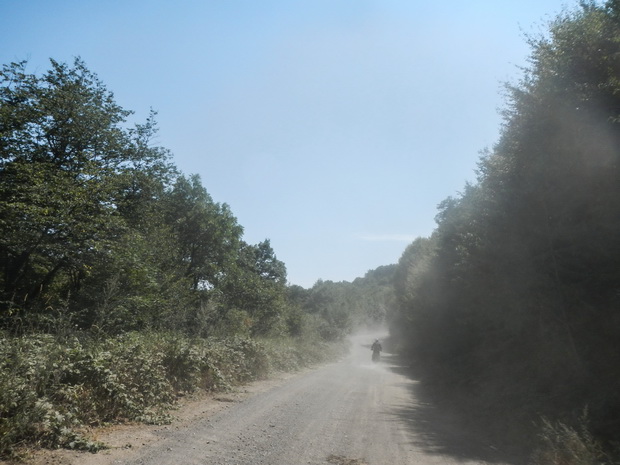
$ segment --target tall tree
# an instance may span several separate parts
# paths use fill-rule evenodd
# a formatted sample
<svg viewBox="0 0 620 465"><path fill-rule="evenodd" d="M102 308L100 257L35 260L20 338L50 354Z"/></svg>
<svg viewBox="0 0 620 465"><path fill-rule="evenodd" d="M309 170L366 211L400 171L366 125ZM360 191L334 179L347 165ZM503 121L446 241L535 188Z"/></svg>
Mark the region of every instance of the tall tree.
<svg viewBox="0 0 620 465"><path fill-rule="evenodd" d="M215 203L202 185L199 176L194 175L189 178L178 177L172 189L165 198L164 206L166 223L170 225L176 237L178 246L178 263L183 264L185 275L191 278L194 289L216 286L228 267L232 265L237 256L240 245L243 229L232 214L228 205Z"/></svg>
<svg viewBox="0 0 620 465"><path fill-rule="evenodd" d="M616 0L603 4L583 1L577 10L563 13L549 23L548 34L530 38L531 64L519 82L509 86L505 120L498 145L481 156L477 184L467 186L460 196L441 203L431 254L420 254L420 242L404 253L397 273L398 321L408 323L403 340L436 378L486 395L486 406L494 399L505 408L508 400L553 415L590 405L598 427L604 428L620 410L618 356L618 315L620 267L620 13ZM503 398L493 397L493 393L502 393Z"/></svg>
<svg viewBox="0 0 620 465"><path fill-rule="evenodd" d="M41 308L59 301L78 291L94 262L124 230L125 224L118 210L119 189L124 175L139 167L159 166L166 170L166 153L144 146L144 138L148 137L149 127L127 130L124 126L130 113L116 104L112 95L79 58L71 66L51 60L51 69L40 77L26 72L26 62L4 65L0 77L0 251L2 271L0 278L0 297L4 312L22 308Z"/></svg>
<svg viewBox="0 0 620 465"><path fill-rule="evenodd" d="M271 333L281 333L286 331L286 320L288 308L286 302L286 268L283 262L278 260L268 238L256 245L242 243L236 260L233 267L228 270L222 281L223 300L227 308L241 311L249 331L256 335L263 335Z"/></svg>

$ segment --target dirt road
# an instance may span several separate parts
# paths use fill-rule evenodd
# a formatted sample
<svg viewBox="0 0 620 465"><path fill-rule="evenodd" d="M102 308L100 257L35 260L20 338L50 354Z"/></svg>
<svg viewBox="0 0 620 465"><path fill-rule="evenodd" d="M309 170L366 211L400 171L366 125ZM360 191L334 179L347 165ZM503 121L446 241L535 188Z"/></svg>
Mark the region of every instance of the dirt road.
<svg viewBox="0 0 620 465"><path fill-rule="evenodd" d="M137 430L127 430L128 447L92 455L76 455L73 461L80 464L175 465L205 464L218 465L273 465L328 464L349 465L464 464L500 463L493 447L462 427L449 415L439 411L416 396L419 384L387 354L377 363L372 363L370 348L373 335L354 337L351 354L339 362L278 381L256 392L239 397L220 398L219 407L198 412L189 420L176 425L151 429L148 436L136 436ZM130 444L133 437L144 441L137 446ZM47 463L68 463L60 460L48 460Z"/></svg>

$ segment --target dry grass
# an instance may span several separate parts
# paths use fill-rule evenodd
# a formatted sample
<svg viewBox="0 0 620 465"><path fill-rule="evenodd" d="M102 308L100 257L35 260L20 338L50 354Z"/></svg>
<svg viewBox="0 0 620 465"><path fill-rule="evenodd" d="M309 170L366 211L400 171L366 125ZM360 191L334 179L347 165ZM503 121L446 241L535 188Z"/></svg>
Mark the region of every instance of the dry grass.
<svg viewBox="0 0 620 465"><path fill-rule="evenodd" d="M532 465L611 465L615 463L606 453L600 443L593 436L588 429L587 411L582 415L576 428L560 422L553 423L547 420L543 421L540 437L542 444L535 452L532 458Z"/></svg>

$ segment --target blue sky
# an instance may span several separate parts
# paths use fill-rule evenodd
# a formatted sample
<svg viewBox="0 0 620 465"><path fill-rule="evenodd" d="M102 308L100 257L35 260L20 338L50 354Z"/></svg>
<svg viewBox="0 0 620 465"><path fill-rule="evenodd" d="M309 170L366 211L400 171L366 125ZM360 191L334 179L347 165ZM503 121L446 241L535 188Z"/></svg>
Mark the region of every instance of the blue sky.
<svg viewBox="0 0 620 465"><path fill-rule="evenodd" d="M544 31L544 24L569 4L557 0L463 1L424 2L416 0L179 0L174 2L157 0L5 0L0 3L0 62L28 60L31 73L49 69L49 58L69 62L79 55L115 95L118 104L135 112L134 121L142 122L151 108L158 111L159 134L155 143L172 150L174 163L186 174L199 174L206 189L217 202L228 203L244 230L244 239L251 244L269 238L278 258L287 264L289 282L310 288L317 280L350 281L379 266L396 263L407 245L416 237L432 234L438 202L461 191L467 181L473 181L480 151L497 143L501 122L498 110L503 106L502 82L517 80L530 52L523 34Z"/></svg>

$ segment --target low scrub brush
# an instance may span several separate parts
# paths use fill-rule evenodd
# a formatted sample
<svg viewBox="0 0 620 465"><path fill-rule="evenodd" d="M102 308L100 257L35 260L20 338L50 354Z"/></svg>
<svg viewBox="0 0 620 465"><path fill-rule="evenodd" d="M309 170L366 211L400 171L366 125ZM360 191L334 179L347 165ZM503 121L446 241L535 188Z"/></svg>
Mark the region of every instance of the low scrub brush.
<svg viewBox="0 0 620 465"><path fill-rule="evenodd" d="M235 385L264 378L274 371L290 371L331 358L341 352L328 344L303 342L293 339L265 340L237 337L219 340L189 338L177 333L131 333L99 341L86 337L60 340L48 335L34 335L18 337L0 337L0 457L12 457L21 446L60 447L94 451L104 447L81 434L89 427L127 421L162 423L169 421L168 411L180 394L197 390L220 391L231 389Z"/></svg>
<svg viewBox="0 0 620 465"><path fill-rule="evenodd" d="M576 428L559 421L553 422L546 419L543 420L539 436L542 443L533 455L532 461L533 465L610 465L615 464L606 452L599 441L597 441L589 430L586 410L579 420Z"/></svg>

